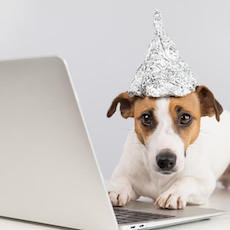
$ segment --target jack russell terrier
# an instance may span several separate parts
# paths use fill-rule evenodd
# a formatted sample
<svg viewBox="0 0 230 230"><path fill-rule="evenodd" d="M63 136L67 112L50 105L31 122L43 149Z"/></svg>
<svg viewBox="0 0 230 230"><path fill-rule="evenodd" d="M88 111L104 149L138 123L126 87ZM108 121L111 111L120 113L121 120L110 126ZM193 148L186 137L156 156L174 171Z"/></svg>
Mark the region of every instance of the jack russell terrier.
<svg viewBox="0 0 230 230"><path fill-rule="evenodd" d="M109 194L111 201L114 206L123 206L131 200L135 200L142 196L149 197L154 200L157 207L169 209L183 209L188 203L193 204L200 204L204 203L213 191L217 181L221 176L228 166L230 162L230 143L228 135L230 124L230 113L223 110L211 91L206 86L198 86L195 91L183 97L167 97L163 98L143 97L130 97L127 92L122 93L114 99L108 111L107 116L111 117L115 112L119 102L121 115L125 118L133 117L135 122L135 129L129 133L126 141L123 154L118 165L113 172L110 184ZM215 118L208 118L214 116Z"/></svg>

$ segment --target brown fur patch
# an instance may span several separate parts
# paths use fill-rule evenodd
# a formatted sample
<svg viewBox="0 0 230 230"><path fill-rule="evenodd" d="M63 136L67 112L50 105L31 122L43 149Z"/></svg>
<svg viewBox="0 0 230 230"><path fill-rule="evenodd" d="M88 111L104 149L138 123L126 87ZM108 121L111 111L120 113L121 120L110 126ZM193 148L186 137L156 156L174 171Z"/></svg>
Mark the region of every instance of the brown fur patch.
<svg viewBox="0 0 230 230"><path fill-rule="evenodd" d="M221 105L215 98L212 92L205 86L199 86L196 88L196 92L200 102L201 111L201 115L204 116L210 116L210 117L214 115L216 116L216 120L219 121L220 121L220 116L223 111L223 109Z"/></svg>
<svg viewBox="0 0 230 230"><path fill-rule="evenodd" d="M145 144L148 137L152 134L155 129L157 125L157 121L155 116L154 115L154 111L156 111L156 98L146 97L145 98L141 98L136 100L134 105L134 109L135 127L135 131L137 135L138 138L142 144ZM140 118L143 113L149 111L153 111L153 115L154 123L152 128L150 129L143 126Z"/></svg>
<svg viewBox="0 0 230 230"><path fill-rule="evenodd" d="M124 92L120 94L113 100L111 105L107 113L107 117L111 117L115 112L118 104L120 103L120 110L121 114L124 118L133 117L133 106L136 99L136 97L129 97L129 96L127 92Z"/></svg>
<svg viewBox="0 0 230 230"><path fill-rule="evenodd" d="M179 134L183 141L184 143L185 149L186 151L187 147L195 141L199 134L200 128L200 119L201 115L200 104L199 99L196 93L197 92L195 92L183 97L179 98L173 97L170 98L169 109L169 111L173 121L174 130ZM180 127L178 124L178 108L180 108L181 112L187 112L191 114L193 118L193 121L190 126L186 127Z"/></svg>

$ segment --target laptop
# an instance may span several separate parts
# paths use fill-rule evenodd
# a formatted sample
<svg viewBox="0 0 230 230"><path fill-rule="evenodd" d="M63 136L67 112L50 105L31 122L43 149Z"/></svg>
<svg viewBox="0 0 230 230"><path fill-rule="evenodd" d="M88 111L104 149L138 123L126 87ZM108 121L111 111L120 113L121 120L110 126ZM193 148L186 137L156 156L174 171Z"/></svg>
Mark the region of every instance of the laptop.
<svg viewBox="0 0 230 230"><path fill-rule="evenodd" d="M105 186L79 104L78 98L65 62L60 57L42 57L17 60L4 61L0 62L0 176L1 187L0 192L0 216L5 217L76 229L89 230L147 229L168 226L205 219L222 214L223 211L211 209L204 209L192 206L182 210L165 210L157 209L153 206L153 202L130 202L127 206L119 208L112 208Z"/></svg>

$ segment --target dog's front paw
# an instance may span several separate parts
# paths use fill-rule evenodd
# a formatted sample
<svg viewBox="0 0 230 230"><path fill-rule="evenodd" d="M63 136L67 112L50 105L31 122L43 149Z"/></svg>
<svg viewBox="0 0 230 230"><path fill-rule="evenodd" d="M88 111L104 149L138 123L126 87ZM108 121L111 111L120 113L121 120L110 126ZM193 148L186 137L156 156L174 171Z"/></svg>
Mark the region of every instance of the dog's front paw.
<svg viewBox="0 0 230 230"><path fill-rule="evenodd" d="M123 206L127 204L127 202L129 202L131 198L131 197L128 191L124 190L125 191L109 191L109 195L111 202L113 206Z"/></svg>
<svg viewBox="0 0 230 230"><path fill-rule="evenodd" d="M181 193L176 190L168 190L159 196L156 200L154 204L158 207L160 208L169 209L184 209L186 205L186 199Z"/></svg>

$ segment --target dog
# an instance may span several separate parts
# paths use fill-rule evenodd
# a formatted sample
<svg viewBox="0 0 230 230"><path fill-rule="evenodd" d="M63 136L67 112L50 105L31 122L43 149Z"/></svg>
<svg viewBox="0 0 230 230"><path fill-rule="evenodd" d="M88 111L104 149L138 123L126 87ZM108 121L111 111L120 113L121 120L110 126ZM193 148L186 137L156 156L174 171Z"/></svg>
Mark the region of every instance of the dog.
<svg viewBox="0 0 230 230"><path fill-rule="evenodd" d="M115 113L117 105L120 103L120 111L123 118L134 118L135 124L134 130L130 131L126 140L123 153L120 160L111 177L109 189L109 196L113 206L123 206L132 200L136 200L141 196L152 198L156 206L160 208L171 209L183 209L188 204L192 204L199 205L205 203L214 190L217 182L228 166L230 162L230 142L228 136L230 125L230 113L225 111L209 89L205 86L197 86L195 91L183 97L170 97L160 98L129 96L127 92L122 93L114 99L107 113L107 117L111 117Z"/></svg>

